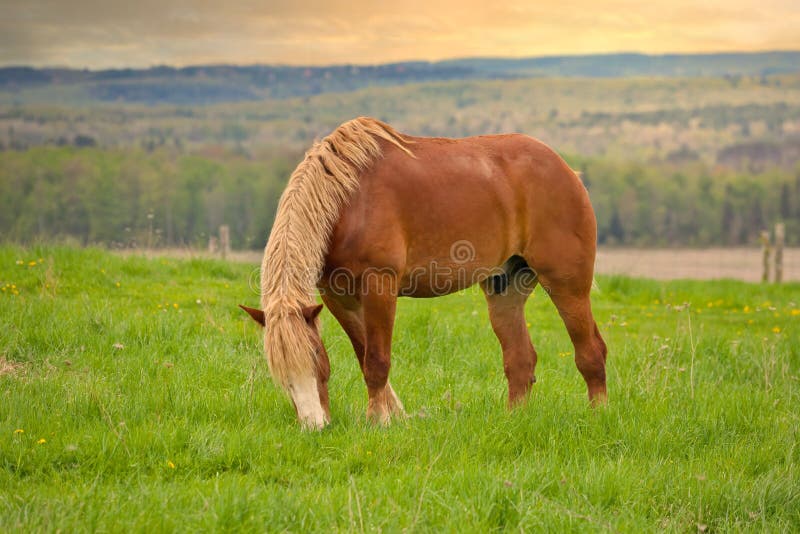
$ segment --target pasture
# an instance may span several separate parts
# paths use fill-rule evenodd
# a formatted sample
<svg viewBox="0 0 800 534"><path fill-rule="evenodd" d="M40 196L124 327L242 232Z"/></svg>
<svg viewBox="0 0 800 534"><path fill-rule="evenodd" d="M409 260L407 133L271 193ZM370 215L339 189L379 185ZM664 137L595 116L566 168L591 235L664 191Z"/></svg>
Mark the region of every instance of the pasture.
<svg viewBox="0 0 800 534"><path fill-rule="evenodd" d="M585 385L572 360L572 347L556 311L541 288L528 302L527 317L539 358L533 395L527 405L509 413L499 347L490 327L483 297L477 289L434 300L401 300L398 306L391 381L410 416L385 429L365 422L366 390L347 338L328 312L323 312L323 334L331 359L331 427L317 434L300 431L290 402L269 380L257 326L235 305L257 305L258 265L199 259L122 257L96 249L1 246L0 261L0 531L180 531L204 529L256 531L427 531L547 530L552 531L792 531L800 528L800 284L762 285L731 281L656 281L601 275L593 299L597 320L608 345L609 406L592 411L587 405Z"/></svg>

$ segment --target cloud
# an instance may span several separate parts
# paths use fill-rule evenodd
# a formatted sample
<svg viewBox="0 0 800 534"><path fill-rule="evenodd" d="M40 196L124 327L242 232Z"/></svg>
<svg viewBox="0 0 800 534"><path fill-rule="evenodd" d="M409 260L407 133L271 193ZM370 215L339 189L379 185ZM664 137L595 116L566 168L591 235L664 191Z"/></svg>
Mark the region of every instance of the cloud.
<svg viewBox="0 0 800 534"><path fill-rule="evenodd" d="M623 51L671 52L800 48L800 12L787 0L697 2L686 0L652 3L629 0L613 0L601 3L587 0L566 0L556 3L469 0L434 2L408 0L400 4L370 0L286 1L137 0L133 2L86 0L0 0L0 64L64 65L78 67L148 66L158 64L237 63L275 63L298 64L362 63L490 55L515 56Z"/></svg>

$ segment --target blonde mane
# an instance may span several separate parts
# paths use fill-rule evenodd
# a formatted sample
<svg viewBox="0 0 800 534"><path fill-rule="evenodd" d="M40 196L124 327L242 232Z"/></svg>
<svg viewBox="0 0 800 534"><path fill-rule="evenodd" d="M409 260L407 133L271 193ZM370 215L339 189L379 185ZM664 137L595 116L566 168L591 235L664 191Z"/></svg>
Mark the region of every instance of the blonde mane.
<svg viewBox="0 0 800 534"><path fill-rule="evenodd" d="M358 188L360 174L383 155L378 138L393 144L406 153L412 155L404 145L408 141L386 123L370 118L360 117L342 124L329 135L312 146L291 176L279 203L274 224L266 246L261 268L261 302L265 318L265 349L272 377L284 388L288 388L290 377L298 373L307 373L316 367L315 348L309 338L301 311L303 307L315 303L315 287L323 268L332 230L343 207Z"/></svg>

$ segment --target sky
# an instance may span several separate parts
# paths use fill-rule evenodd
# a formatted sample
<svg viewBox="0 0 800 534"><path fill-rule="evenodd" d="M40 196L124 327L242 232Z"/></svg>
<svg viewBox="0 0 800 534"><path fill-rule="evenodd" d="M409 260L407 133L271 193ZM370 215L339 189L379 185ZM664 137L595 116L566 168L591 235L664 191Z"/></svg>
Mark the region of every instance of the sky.
<svg viewBox="0 0 800 534"><path fill-rule="evenodd" d="M438 60L458 57L567 55L614 52L679 53L800 49L800 0L608 0L509 1L505 0L396 0L389 2L374 0L270 0L0 0L0 65L65 66L79 68L146 67L155 65L232 64L288 64L293 65L370 64L410 60Z"/></svg>

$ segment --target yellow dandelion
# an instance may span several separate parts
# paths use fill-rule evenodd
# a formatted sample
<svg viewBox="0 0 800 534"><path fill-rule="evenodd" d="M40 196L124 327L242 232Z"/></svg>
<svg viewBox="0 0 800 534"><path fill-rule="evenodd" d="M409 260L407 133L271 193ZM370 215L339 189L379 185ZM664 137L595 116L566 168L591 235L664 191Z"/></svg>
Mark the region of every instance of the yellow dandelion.
<svg viewBox="0 0 800 534"><path fill-rule="evenodd" d="M28 266L31 267L38 265L36 261L30 261L29 263L28 261Z"/></svg>
<svg viewBox="0 0 800 534"><path fill-rule="evenodd" d="M742 311L745 313L749 313L751 310L751 308L747 305L745 305Z"/></svg>
<svg viewBox="0 0 800 534"><path fill-rule="evenodd" d="M792 316L796 316L800 315L800 309L793 309L791 310L791 314Z"/></svg>
<svg viewBox="0 0 800 534"><path fill-rule="evenodd" d="M37 444L41 444L39 445L46 443L46 439L42 438L40 438L37 442Z"/></svg>
<svg viewBox="0 0 800 534"><path fill-rule="evenodd" d="M178 303L173 303L173 308L177 309L179 307Z"/></svg>
<svg viewBox="0 0 800 534"><path fill-rule="evenodd" d="M772 328L772 332L776 334L779 334L781 332L781 328L777 326L775 326Z"/></svg>
<svg viewBox="0 0 800 534"><path fill-rule="evenodd" d="M167 466L171 469L175 469L176 467L174 463L170 460L167 461Z"/></svg>
<svg viewBox="0 0 800 534"><path fill-rule="evenodd" d="M754 320L753 319L749 319L747 322L747 324L754 324Z"/></svg>
<svg viewBox="0 0 800 534"><path fill-rule="evenodd" d="M116 284L115 284L117 288L121 287L121 286L120 282L116 282Z"/></svg>
<svg viewBox="0 0 800 534"><path fill-rule="evenodd" d="M527 328L530 328L531 327L531 323L529 322L526 323Z"/></svg>
<svg viewBox="0 0 800 534"><path fill-rule="evenodd" d="M24 429L19 428L14 430L14 434L20 434L24 433Z"/></svg>

